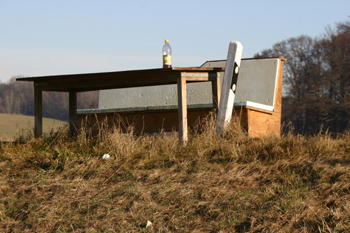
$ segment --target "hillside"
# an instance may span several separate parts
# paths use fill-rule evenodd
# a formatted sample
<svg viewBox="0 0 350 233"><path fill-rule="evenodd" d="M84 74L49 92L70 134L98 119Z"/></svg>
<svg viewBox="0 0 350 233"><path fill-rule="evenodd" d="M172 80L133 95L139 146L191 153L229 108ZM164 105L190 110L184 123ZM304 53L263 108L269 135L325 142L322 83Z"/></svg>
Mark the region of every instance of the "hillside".
<svg viewBox="0 0 350 233"><path fill-rule="evenodd" d="M6 141L11 140L15 137L20 135L25 136L33 134L34 122L34 117L30 116L15 114L8 114L0 113L0 140L4 140ZM43 131L47 133L51 130L55 130L61 127L64 127L67 123L63 121L47 118L43 118Z"/></svg>
<svg viewBox="0 0 350 233"><path fill-rule="evenodd" d="M29 141L23 144L12 143L1 146L0 158L0 232L347 232L350 228L350 134L344 134L334 138L326 134L309 137L287 135L280 138L249 138L234 124L224 137L217 137L212 120L204 123L198 131L192 132L189 142L185 145L180 144L175 136L151 135L135 136L132 130L127 134L121 134L117 128L112 132L103 131L98 138L87 138L84 132L73 141L64 131L54 136ZM107 152L111 157L105 160L101 159Z"/></svg>

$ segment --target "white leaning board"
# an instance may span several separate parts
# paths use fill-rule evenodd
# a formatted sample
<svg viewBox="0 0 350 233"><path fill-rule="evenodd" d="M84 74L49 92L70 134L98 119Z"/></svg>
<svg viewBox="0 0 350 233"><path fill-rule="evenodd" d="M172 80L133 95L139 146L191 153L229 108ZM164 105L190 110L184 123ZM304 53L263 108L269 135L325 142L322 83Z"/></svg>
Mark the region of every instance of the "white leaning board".
<svg viewBox="0 0 350 233"><path fill-rule="evenodd" d="M237 83L237 79L242 55L243 47L241 43L237 41L231 41L229 46L225 68L224 78L221 91L221 95L219 107L216 127L217 133L221 134L224 132L231 119L234 103L235 94Z"/></svg>

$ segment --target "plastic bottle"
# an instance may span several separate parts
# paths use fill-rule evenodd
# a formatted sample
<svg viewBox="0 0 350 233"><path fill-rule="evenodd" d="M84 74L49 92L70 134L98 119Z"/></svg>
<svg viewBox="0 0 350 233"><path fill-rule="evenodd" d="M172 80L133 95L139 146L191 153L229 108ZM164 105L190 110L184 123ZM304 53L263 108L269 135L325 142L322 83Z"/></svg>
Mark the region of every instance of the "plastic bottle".
<svg viewBox="0 0 350 233"><path fill-rule="evenodd" d="M171 68L172 66L172 53L170 45L168 42L168 40L165 40L165 43L162 49L163 59L163 68Z"/></svg>

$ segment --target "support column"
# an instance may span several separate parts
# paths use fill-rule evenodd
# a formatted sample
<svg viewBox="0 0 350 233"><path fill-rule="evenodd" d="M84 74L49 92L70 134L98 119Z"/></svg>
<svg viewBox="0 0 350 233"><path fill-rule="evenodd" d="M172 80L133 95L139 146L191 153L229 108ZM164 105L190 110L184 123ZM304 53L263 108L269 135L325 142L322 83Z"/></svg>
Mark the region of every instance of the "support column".
<svg viewBox="0 0 350 233"><path fill-rule="evenodd" d="M36 138L42 136L43 128L42 121L43 123L42 116L42 91L35 87L35 82L34 85L34 135Z"/></svg>
<svg viewBox="0 0 350 233"><path fill-rule="evenodd" d="M178 117L179 133L179 137L180 141L185 142L188 140L188 131L187 108L187 104L186 85L186 78L180 76L177 80L178 101Z"/></svg>
<svg viewBox="0 0 350 233"><path fill-rule="evenodd" d="M73 91L69 92L69 123L70 131L72 136L76 136L77 134L77 127L76 129L77 123L77 92L71 92Z"/></svg>
<svg viewBox="0 0 350 233"><path fill-rule="evenodd" d="M215 79L211 81L212 85L212 92L213 106L216 111L216 115L218 112L218 108L219 108L221 92L220 78L220 74L221 73L217 72L216 77Z"/></svg>

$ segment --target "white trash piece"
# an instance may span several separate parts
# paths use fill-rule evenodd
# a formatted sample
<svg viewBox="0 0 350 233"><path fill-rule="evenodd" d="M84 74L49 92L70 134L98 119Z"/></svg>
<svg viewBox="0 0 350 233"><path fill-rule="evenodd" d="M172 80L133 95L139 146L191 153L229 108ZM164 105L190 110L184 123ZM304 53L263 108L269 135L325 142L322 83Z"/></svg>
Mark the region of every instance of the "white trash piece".
<svg viewBox="0 0 350 233"><path fill-rule="evenodd" d="M147 220L146 228L151 227L153 223L151 221Z"/></svg>
<svg viewBox="0 0 350 233"><path fill-rule="evenodd" d="M105 160L111 157L110 156L109 154L104 154L102 157L103 160Z"/></svg>

